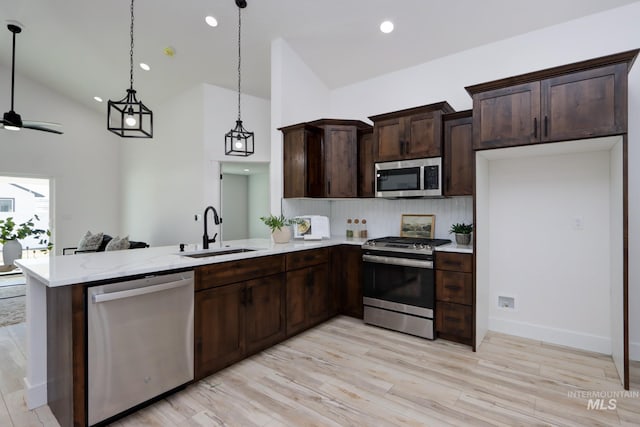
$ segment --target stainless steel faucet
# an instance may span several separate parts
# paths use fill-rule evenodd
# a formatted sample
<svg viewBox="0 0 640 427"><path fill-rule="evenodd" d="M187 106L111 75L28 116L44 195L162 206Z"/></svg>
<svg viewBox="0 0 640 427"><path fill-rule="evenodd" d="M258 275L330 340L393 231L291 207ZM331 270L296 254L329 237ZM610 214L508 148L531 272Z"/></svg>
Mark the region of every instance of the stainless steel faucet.
<svg viewBox="0 0 640 427"><path fill-rule="evenodd" d="M208 226L207 215L210 209L213 213L214 219L214 223L217 225L221 223L218 214L216 210L213 206L208 206L204 212L204 224L203 245L203 249L209 249L209 243L215 243L218 232L210 239L208 235Z"/></svg>

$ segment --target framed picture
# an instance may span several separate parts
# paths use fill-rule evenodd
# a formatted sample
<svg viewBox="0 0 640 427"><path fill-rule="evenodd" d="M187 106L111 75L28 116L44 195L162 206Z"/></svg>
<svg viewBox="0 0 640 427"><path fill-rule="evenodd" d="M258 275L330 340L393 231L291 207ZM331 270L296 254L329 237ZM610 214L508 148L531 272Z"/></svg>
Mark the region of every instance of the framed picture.
<svg viewBox="0 0 640 427"><path fill-rule="evenodd" d="M434 238L435 220L435 215L429 214L403 214L401 220L401 225L400 236L405 237Z"/></svg>
<svg viewBox="0 0 640 427"><path fill-rule="evenodd" d="M300 221L298 224L294 224L293 229L294 227L294 238L304 238L305 235L312 235L311 217L296 217Z"/></svg>

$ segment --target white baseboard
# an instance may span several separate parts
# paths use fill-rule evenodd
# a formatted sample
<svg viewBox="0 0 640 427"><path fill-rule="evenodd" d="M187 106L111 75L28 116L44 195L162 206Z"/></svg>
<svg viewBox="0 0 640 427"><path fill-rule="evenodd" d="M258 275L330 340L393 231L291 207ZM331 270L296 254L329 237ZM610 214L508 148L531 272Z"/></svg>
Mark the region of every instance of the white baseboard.
<svg viewBox="0 0 640 427"><path fill-rule="evenodd" d="M489 330L517 336L575 348L610 355L612 354L611 341L609 337L598 336L569 330L552 328L531 323L507 320L496 318L489 318ZM640 345L638 345L638 355L640 355Z"/></svg>
<svg viewBox="0 0 640 427"><path fill-rule="evenodd" d="M640 342L631 342L630 340L629 347L629 356L630 360L636 361L640 361Z"/></svg>
<svg viewBox="0 0 640 427"><path fill-rule="evenodd" d="M30 385L28 378L24 378L26 401L29 410L32 410L36 408L47 404L47 383L42 383L35 385Z"/></svg>

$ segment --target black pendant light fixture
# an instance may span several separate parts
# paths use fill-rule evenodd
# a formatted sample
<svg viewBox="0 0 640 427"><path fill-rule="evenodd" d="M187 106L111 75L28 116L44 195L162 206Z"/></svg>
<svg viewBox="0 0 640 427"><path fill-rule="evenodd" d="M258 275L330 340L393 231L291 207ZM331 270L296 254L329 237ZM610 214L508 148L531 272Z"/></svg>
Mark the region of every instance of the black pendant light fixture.
<svg viewBox="0 0 640 427"><path fill-rule="evenodd" d="M133 88L133 60L134 38L134 0L131 0L130 13L131 11L130 38L130 87L127 91L127 95L119 101L108 101L108 130L122 137L131 138L153 138L153 112L137 99L136 92Z"/></svg>
<svg viewBox="0 0 640 427"><path fill-rule="evenodd" d="M225 154L236 156L248 156L254 154L254 133L247 130L243 127L241 116L241 10L247 6L246 0L235 0L238 10L238 115L235 127L225 134Z"/></svg>

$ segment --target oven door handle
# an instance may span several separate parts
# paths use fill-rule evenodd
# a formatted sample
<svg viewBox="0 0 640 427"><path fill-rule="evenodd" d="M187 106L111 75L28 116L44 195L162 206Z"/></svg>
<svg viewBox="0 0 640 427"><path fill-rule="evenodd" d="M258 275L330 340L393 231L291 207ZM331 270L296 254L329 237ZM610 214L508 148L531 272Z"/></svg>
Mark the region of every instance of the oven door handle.
<svg viewBox="0 0 640 427"><path fill-rule="evenodd" d="M362 258L364 262L376 263L381 264L396 265L400 266L422 268L433 269L433 261L413 259L391 257L374 255L364 254Z"/></svg>

